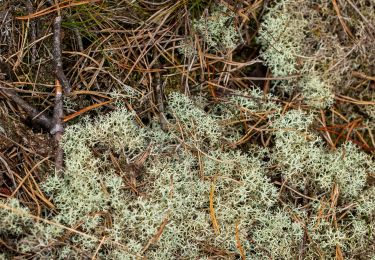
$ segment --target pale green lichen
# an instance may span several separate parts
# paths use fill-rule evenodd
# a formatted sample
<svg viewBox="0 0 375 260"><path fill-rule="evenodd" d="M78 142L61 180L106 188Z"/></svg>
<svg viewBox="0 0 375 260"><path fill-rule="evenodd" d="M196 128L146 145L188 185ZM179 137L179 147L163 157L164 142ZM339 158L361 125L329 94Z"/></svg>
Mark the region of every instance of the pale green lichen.
<svg viewBox="0 0 375 260"><path fill-rule="evenodd" d="M309 222L306 228L310 238L307 246L306 259L313 259L320 257L332 259L336 257L337 248L343 252L345 256L349 256L354 259L361 257L369 259L374 256L373 246L373 242L375 238L374 229L374 224L373 220L358 214L358 210L352 209L347 212L348 216L342 220L333 218L330 216L341 216L343 209L332 207L332 201L326 201L323 199L320 201L312 204L313 208ZM357 207L362 203L359 200ZM375 199L371 199L373 204L374 200Z"/></svg>
<svg viewBox="0 0 375 260"><path fill-rule="evenodd" d="M330 107L333 103L334 99L334 95L332 91L332 87L329 83L325 81L320 77L311 73L311 75L309 75L300 80L301 90L304 96L306 104L307 104L313 107L320 108Z"/></svg>
<svg viewBox="0 0 375 260"><path fill-rule="evenodd" d="M16 214L6 209L0 208L0 234L3 235L9 234L18 235L22 234L26 230L24 229L29 229L30 225L32 221L28 216L29 212L28 208L22 206L17 199L8 199L5 204L9 207L19 212L19 214Z"/></svg>
<svg viewBox="0 0 375 260"><path fill-rule="evenodd" d="M179 48L177 49L179 53L185 57L192 57L196 55L197 53L197 51L194 45L194 43L192 39L188 38L184 40L181 40L179 43Z"/></svg>
<svg viewBox="0 0 375 260"><path fill-rule="evenodd" d="M15 235L23 233L23 237L18 239L19 250L25 253L39 253L44 257L62 259L67 258L92 257L102 238L107 238L97 253L98 257L109 259L130 259L143 256L151 259L206 258L213 256L207 249L216 248L230 259L239 256L238 247L239 239L247 259L291 259L297 256L303 243L304 232L308 232L306 259L315 259L319 250L328 258L334 256L337 245L347 254L356 255L370 245L373 236L374 216L374 188L366 189L365 182L367 174L373 163L370 157L359 150L355 145L348 143L333 151L329 151L322 141L311 129L315 115L297 110L292 110L282 114L278 105L272 101L272 96L263 96L261 92L255 90L232 97L221 111L215 109L205 112L206 100L193 101L183 94L172 93L168 100L168 131L164 132L152 122L150 127L140 128L133 119L133 114L121 109L95 120L86 119L80 124L67 127L62 144L65 151L66 164L63 176L51 174L41 187L52 198L58 213L50 217L51 221L70 227L77 227L88 236L74 233L67 236L63 248L50 246L65 234L61 228L20 216L5 210L0 211L1 216L5 221L2 231ZM237 110L242 110L247 120L253 120L254 114L262 114L274 134L274 146L267 149L254 145L245 152L220 146L220 138L226 138L233 126L222 124L222 119L239 116ZM286 203L281 204L280 190L270 180L280 174L288 186L303 193L309 183L309 190L318 196L327 196L337 184L340 196L337 212L348 205L352 205L338 228L320 214L324 200L315 199L309 210ZM145 150L149 153L142 170L135 176L130 167ZM12 207L22 208L17 200L11 200ZM213 226L212 213L217 221L217 231ZM153 239L165 222L158 239ZM129 188L132 182L138 193ZM333 213L324 211L325 216Z"/></svg>
<svg viewBox="0 0 375 260"><path fill-rule="evenodd" d="M273 7L268 9L267 13L264 17L259 32L258 42L262 45L261 57L270 68L274 76L279 77L287 77L299 73L300 79L289 80L285 81L278 85L283 91L290 93L296 90L302 92L305 103L312 107L321 108L330 107L333 103L333 93L331 83L323 77L323 72L315 69L317 63L315 57L307 57L312 55L307 54L306 49L314 49L308 45L309 40L307 35L311 32L308 31L309 22L304 13L300 11L299 4L302 4L304 9L308 8L304 3L300 3L295 0L284 0L279 2Z"/></svg>
<svg viewBox="0 0 375 260"><path fill-rule="evenodd" d="M178 137L188 143L199 147L206 144L217 145L222 132L216 120L212 116L205 113L202 109L198 108L196 104L190 99L186 96L182 94L176 93L172 93L169 97L168 103L168 107L170 112L177 121L175 125L175 132Z"/></svg>
<svg viewBox="0 0 375 260"><path fill-rule="evenodd" d="M371 168L372 162L371 157L360 151L358 147L351 143L347 143L335 151L328 153L320 159L321 166L315 170L322 172L317 176L317 180L321 188L327 190L331 188L333 183L337 183L341 189L341 192L344 197L351 197L353 198L358 196L365 186L367 176Z"/></svg>
<svg viewBox="0 0 375 260"><path fill-rule="evenodd" d="M201 35L208 46L208 48L213 50L228 49L234 49L237 45L239 43L240 35L234 25L234 13L226 8L224 5L215 5L208 16L204 16L197 20L192 23L194 30L200 35Z"/></svg>
<svg viewBox="0 0 375 260"><path fill-rule="evenodd" d="M311 235L311 240L310 244L316 246L320 251L324 253L323 257L331 258L333 255L332 253L336 251L336 246L339 246L342 250L346 251L345 244L345 240L347 239L346 234L342 231L333 227L332 223L326 220L322 220L314 219L308 227L308 231ZM330 254L326 255L328 251ZM318 258L318 255L314 256Z"/></svg>
<svg viewBox="0 0 375 260"><path fill-rule="evenodd" d="M365 190L359 195L357 209L358 213L362 215L360 216L366 217L373 220L375 219L375 187L373 186ZM371 168L374 169L374 167Z"/></svg>
<svg viewBox="0 0 375 260"><path fill-rule="evenodd" d="M325 1L281 0L270 6L264 16L259 30L258 41L261 45L261 56L275 77L299 76L295 78L290 78L274 84L278 89L289 94L302 94L304 102L311 107L319 109L329 107L333 104L333 94L342 92L349 89L353 92L353 86L361 83L351 76L353 71L360 71L371 75L374 69L372 61L374 54L370 47L373 42L372 38L374 27L370 26L375 18L373 14L374 2L358 1L354 3L340 3L340 12L350 31L343 30L342 19L338 19L331 2ZM371 33L368 32L369 25Z"/></svg>
<svg viewBox="0 0 375 260"><path fill-rule="evenodd" d="M279 118L274 120L272 126L279 130L275 131L276 138L276 142L273 156L275 161L282 165L283 171L283 175L287 181L301 189L305 189L305 186L311 186L312 183L321 190L330 190L335 183L339 185L343 197L352 198L357 197L359 193L364 188L368 171L373 163L371 157L360 151L355 145L348 143L334 151L329 151L323 144L322 140L316 135L312 133L308 129L312 122L312 114L308 114L295 110L287 113Z"/></svg>
<svg viewBox="0 0 375 260"><path fill-rule="evenodd" d="M302 43L305 38L305 27L308 23L304 18L302 13L299 14L291 12L290 7L290 0L281 0L274 7L270 8L263 18L259 32L258 42L262 45L262 50L261 55L267 64L271 69L274 76L283 77L299 72L299 68L297 64L297 58L303 54L303 47Z"/></svg>

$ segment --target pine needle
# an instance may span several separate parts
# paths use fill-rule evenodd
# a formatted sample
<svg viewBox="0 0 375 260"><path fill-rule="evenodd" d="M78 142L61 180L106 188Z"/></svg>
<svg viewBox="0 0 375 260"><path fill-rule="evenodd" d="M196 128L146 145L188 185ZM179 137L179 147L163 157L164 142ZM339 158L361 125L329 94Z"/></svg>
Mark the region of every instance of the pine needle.
<svg viewBox="0 0 375 260"><path fill-rule="evenodd" d="M220 232L219 226L216 218L214 206L214 200L215 182L215 178L214 180L211 184L210 195L210 215L214 230L216 234L219 234Z"/></svg>

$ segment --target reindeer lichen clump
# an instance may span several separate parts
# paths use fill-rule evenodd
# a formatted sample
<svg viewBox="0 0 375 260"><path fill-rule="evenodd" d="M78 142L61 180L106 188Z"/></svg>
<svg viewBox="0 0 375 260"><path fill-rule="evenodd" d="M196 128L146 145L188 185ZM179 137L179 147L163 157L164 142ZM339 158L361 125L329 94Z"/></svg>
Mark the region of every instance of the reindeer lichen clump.
<svg viewBox="0 0 375 260"><path fill-rule="evenodd" d="M280 77L267 92L251 86L244 91L225 89L219 98L209 100L203 95L188 96L174 92L168 94L165 111L166 127L161 128L154 120L148 126L140 127L135 120L136 116L118 103L117 110L93 119L85 118L79 123L67 127L61 144L65 154L65 168L63 174L50 173L40 188L50 197L57 209L41 218L36 217L17 199L7 199L0 211L0 235L12 239L19 252L45 258L61 259L74 258L132 259L143 257L154 259L193 259L214 257L259 259L334 258L342 255L348 258L375 259L375 188L367 181L375 166L374 159L349 140L329 147L315 128L316 112L332 106L335 93L348 88L346 75L354 69L371 72L372 66L363 53L372 49L366 30L366 23L375 20L370 4L360 4L358 10L371 20L350 19L351 27L355 29L359 47L349 50L343 44L351 41L330 31L330 23L337 23L330 7L331 1L319 1L321 10L317 11L313 2L294 0L281 0L267 10L263 18L257 40L261 47L260 55L275 77ZM235 13L222 5L211 7L202 17L192 22L194 37L205 44L209 53L231 53L240 42L241 34L235 26ZM198 54L190 37L180 51L186 58ZM302 103L281 107L285 97L302 97ZM370 120L374 118L373 105L362 110ZM373 95L366 90L362 94L367 98ZM260 138L253 141L256 130ZM347 12L346 3L342 9ZM114 100L120 96L114 93Z"/></svg>
<svg viewBox="0 0 375 260"><path fill-rule="evenodd" d="M284 114L278 105L272 101L272 96L262 97L264 102L257 102L261 94L254 90L250 93L239 93L228 101L226 108L204 111L196 102L181 94L173 93L168 98L169 131L164 132L159 128L140 128L134 120L134 116L123 108L95 120L87 119L82 123L68 127L62 143L66 154L66 168L63 176L53 174L42 184L43 190L53 199L58 212L50 220L61 225L78 228L88 236L75 233L68 236L63 247L40 251L45 255L63 258L67 256L92 255L103 237L105 241L97 253L101 258L116 259L144 256L155 259L169 259L177 256L193 258L211 255L204 249L208 247L219 248L230 257L238 254L238 243L247 257L259 259L267 257L278 259L290 259L297 255L303 242L310 248L304 253L312 259L316 253L315 248L319 247L324 255L331 257L337 245L347 254L360 252L372 243L374 222L374 203L373 189L368 189L365 184L366 176L373 163L371 159L352 144L347 144L334 151L329 151L322 142L310 129L314 117L299 110L292 110ZM238 116L235 111L239 107L247 113L250 121L253 112L264 113L274 130L275 144L273 148L253 148L245 153L233 148L223 149L222 143L229 143L238 137L230 124L224 123ZM19 249L26 253L37 252L41 247L40 240L45 245L56 241L67 232L61 228L26 217L17 217L14 213L2 210L2 231L17 236L21 231L28 234L18 238L22 243ZM339 219L336 227L327 219L321 219L319 212L330 209L326 206L329 201L315 199L309 208L299 208L289 202L279 203L279 190L270 179L277 175L281 175L288 187L325 197L335 188L339 193L341 199L335 202L336 207L341 208L351 204L347 215ZM147 158L143 162L143 169L134 177L129 167L146 154ZM308 232L310 238L304 242L304 232ZM246 96L255 96L254 100L246 100ZM10 200L8 204L14 206L15 200Z"/></svg>

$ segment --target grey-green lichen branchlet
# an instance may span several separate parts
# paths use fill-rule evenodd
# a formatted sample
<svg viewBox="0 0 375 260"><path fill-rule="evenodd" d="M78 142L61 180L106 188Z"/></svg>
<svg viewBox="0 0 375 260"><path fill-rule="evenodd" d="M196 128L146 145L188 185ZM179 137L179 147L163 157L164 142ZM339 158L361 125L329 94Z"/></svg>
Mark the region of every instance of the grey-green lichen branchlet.
<svg viewBox="0 0 375 260"><path fill-rule="evenodd" d="M241 34L235 25L235 13L222 4L218 5L213 5L207 14L202 16L200 19L196 19L192 21L192 27L193 33L200 37L204 43L207 50L216 52L218 51L225 52L234 50L237 45L241 42ZM194 36L190 37L186 37L186 39L180 42L180 48L177 50L186 57L190 57L197 55L198 51L194 45Z"/></svg>

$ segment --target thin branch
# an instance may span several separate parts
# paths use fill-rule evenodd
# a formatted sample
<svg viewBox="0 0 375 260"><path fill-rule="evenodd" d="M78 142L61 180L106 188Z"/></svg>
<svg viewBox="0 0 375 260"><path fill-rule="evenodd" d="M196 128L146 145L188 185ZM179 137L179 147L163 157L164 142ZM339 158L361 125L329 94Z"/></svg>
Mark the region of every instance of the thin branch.
<svg viewBox="0 0 375 260"><path fill-rule="evenodd" d="M55 62L55 72L56 76L63 88L66 95L70 94L71 88L69 81L67 79L65 74L63 70L62 58L61 43L61 23L62 19L60 15L55 18L54 25L53 47L53 54Z"/></svg>
<svg viewBox="0 0 375 260"><path fill-rule="evenodd" d="M162 130L166 131L167 129L167 123L164 112L165 112L164 106L163 93L163 85L161 81L161 76L159 71L157 71L156 74L156 84L155 89L156 99L159 115L159 119ZM156 68L160 68L160 64L157 62L155 66Z"/></svg>
<svg viewBox="0 0 375 260"><path fill-rule="evenodd" d="M86 4L93 3L101 1L102 0L84 0L80 2L74 2L70 0L65 0L67 1L61 1L63 2L51 6L47 8L31 14L24 16L20 16L16 17L16 19L21 20L33 19L42 16L44 16L50 13L55 12L60 12L60 10L65 8L69 8Z"/></svg>
<svg viewBox="0 0 375 260"><path fill-rule="evenodd" d="M56 84L55 89L56 93L54 110L53 119L53 127L50 132L50 133L54 135L54 138L57 146L55 158L55 168L56 172L61 172L63 168L63 150L60 144L64 129L63 126L63 97L62 88L60 83L59 80L56 80Z"/></svg>
<svg viewBox="0 0 375 260"><path fill-rule="evenodd" d="M36 21L34 20L32 20L28 22L30 22L31 36L31 43L33 43L35 42L37 37L36 34ZM34 43L31 48L31 64L34 65L36 60L37 52L36 46ZM35 11L34 10L31 0L27 0L26 2L26 6L29 13L30 14L31 14Z"/></svg>
<svg viewBox="0 0 375 260"><path fill-rule="evenodd" d="M345 32L350 38L354 38L354 36L347 25L346 24L340 12L339 5L338 7L337 0L332 0L332 3L338 18L340 23L342 26Z"/></svg>
<svg viewBox="0 0 375 260"><path fill-rule="evenodd" d="M70 84L63 70L62 58L61 43L61 21L62 21L60 9L58 9L58 14L55 19L54 24L53 49L53 54L55 61L55 70L56 78L55 89L56 93L54 109L53 118L53 127L50 133L54 135L56 145L55 164L55 170L58 174L63 171L63 150L60 143L64 131L63 122L63 90L66 95L70 94L71 90ZM55 3L58 4L58 2Z"/></svg>
<svg viewBox="0 0 375 260"><path fill-rule="evenodd" d="M29 104L19 96L15 90L4 87L0 82L0 92L7 96L8 97L12 100L28 114L31 119L32 122L35 123L48 130L51 130L53 124L52 123L52 119L46 115L42 112L40 112L35 108Z"/></svg>
<svg viewBox="0 0 375 260"><path fill-rule="evenodd" d="M73 31L76 38L78 49L81 52L85 51L84 50L83 44L82 37L78 29L79 28L74 28Z"/></svg>
<svg viewBox="0 0 375 260"><path fill-rule="evenodd" d="M361 72L355 71L353 71L352 74L352 76L359 78L365 79L371 81L375 81L375 76L369 76Z"/></svg>
<svg viewBox="0 0 375 260"><path fill-rule="evenodd" d="M166 226L169 222L168 213L167 215L164 219L156 233L148 242L144 247L141 252L142 255L147 251L150 246L156 244L161 236Z"/></svg>

